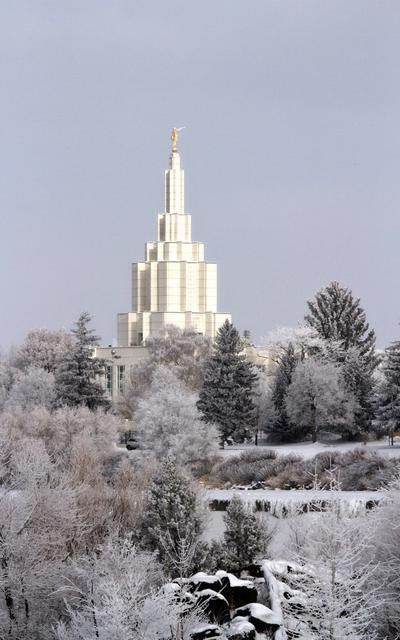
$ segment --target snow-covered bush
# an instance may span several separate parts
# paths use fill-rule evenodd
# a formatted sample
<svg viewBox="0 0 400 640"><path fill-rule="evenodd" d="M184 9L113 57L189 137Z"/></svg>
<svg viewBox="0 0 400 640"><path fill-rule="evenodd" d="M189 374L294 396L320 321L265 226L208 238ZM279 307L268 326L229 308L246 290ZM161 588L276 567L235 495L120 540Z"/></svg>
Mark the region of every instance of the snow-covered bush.
<svg viewBox="0 0 400 640"><path fill-rule="evenodd" d="M388 485L400 471L400 459L394 458L385 458L364 448L360 448L345 452L334 451L318 454L309 460L293 454L278 456L274 450L259 448L245 452L238 456L231 457L216 464L213 469L210 478L214 485L221 486L226 484L235 485L247 485L257 482L264 482L268 487L280 489L297 488L312 488L317 484L321 487L328 488L333 473L342 490L374 490Z"/></svg>

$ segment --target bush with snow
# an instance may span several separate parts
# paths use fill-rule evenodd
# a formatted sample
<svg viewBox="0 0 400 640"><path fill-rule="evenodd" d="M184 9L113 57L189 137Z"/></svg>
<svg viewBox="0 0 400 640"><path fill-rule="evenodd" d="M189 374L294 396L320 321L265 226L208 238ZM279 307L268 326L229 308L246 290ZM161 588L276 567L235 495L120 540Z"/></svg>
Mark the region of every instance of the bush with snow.
<svg viewBox="0 0 400 640"><path fill-rule="evenodd" d="M400 471L400 459L394 458L384 458L373 452L360 448L345 452L332 451L318 454L310 459L304 459L300 456L292 454L278 456L274 450L263 448L254 448L239 455L230 457L215 465L209 479L215 486L232 485L249 485L253 483L262 482L268 487L280 489L292 489L311 488L317 485L323 488L328 488L332 473L342 490L368 490L379 489L389 484Z"/></svg>

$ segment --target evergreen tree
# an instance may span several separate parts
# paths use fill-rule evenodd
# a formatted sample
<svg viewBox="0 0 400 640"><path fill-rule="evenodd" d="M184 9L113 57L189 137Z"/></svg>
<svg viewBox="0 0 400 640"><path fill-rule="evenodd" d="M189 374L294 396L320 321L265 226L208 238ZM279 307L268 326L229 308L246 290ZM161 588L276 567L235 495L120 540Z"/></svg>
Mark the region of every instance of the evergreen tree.
<svg viewBox="0 0 400 640"><path fill-rule="evenodd" d="M58 404L72 406L85 406L92 410L102 407L109 408L109 402L105 396L105 391L96 379L105 369L102 361L93 357L93 348L99 343L99 339L89 325L91 317L87 312L83 312L76 323L76 328L72 329L73 345L60 359L55 378L56 386L56 393Z"/></svg>
<svg viewBox="0 0 400 640"><path fill-rule="evenodd" d="M295 437L299 434L297 429L291 424L287 414L286 403L286 397L288 388L291 384L294 371L299 361L299 357L295 353L294 345L290 342L280 358L276 372L272 394L272 401L274 409L274 420L269 430L281 434L284 439Z"/></svg>
<svg viewBox="0 0 400 640"><path fill-rule="evenodd" d="M315 299L307 302L309 312L305 315L305 322L311 327L315 329L320 336L326 340L335 341L341 344L343 350L347 351L352 347L356 347L360 355L364 357L372 370L377 366L377 360L375 349L375 332L369 328L365 312L360 305L360 299L355 299L351 290L342 286L337 282L332 282L317 293Z"/></svg>
<svg viewBox="0 0 400 640"><path fill-rule="evenodd" d="M234 495L227 508L225 518L224 516L225 528L223 542L215 545L216 554L221 556L218 559L224 569L239 574L241 570L252 564L258 555L265 552L269 541L265 530L256 517L243 503L239 496Z"/></svg>
<svg viewBox="0 0 400 640"><path fill-rule="evenodd" d="M234 326L227 319L223 326L218 330L212 354L205 365L203 385L199 396L198 407L206 422L214 423L219 427L222 445L230 438L236 441L241 442L251 434L256 426L257 416L254 397L257 375L252 365L245 360L245 356L241 354L242 346L240 335Z"/></svg>
<svg viewBox="0 0 400 640"><path fill-rule="evenodd" d="M353 396L355 401L354 408L354 418L352 424L349 423L347 431L343 429L343 435L349 439L360 436L370 431L372 422L374 415L374 406L373 402L374 386L373 372L366 362L364 357L359 353L357 348L353 347L343 354L336 354L336 360L340 366L343 382L347 392ZM333 354L332 359L335 359Z"/></svg>
<svg viewBox="0 0 400 640"><path fill-rule="evenodd" d="M389 346L385 351L385 357L383 365L384 378L379 386L377 395L376 422L381 432L389 435L393 444L393 432L400 430L400 340Z"/></svg>
<svg viewBox="0 0 400 640"><path fill-rule="evenodd" d="M342 286L337 282L332 282L317 293L314 300L307 302L308 312L305 317L306 323L318 332L321 337L332 344L331 355L332 360L343 366L343 377L348 391L352 393L358 404L358 408L354 415L353 436L370 430L373 417L373 406L372 402L373 388L373 381L372 374L379 362L375 349L375 332L369 328L365 312L360 305L360 299L355 299L351 290Z"/></svg>
<svg viewBox="0 0 400 640"><path fill-rule="evenodd" d="M174 577L181 576L197 569L197 562L202 550L200 539L202 524L197 503L196 493L191 482L179 469L173 456L169 455L163 462L158 473L154 478L149 488L141 528L142 542L148 550L157 551L166 573Z"/></svg>

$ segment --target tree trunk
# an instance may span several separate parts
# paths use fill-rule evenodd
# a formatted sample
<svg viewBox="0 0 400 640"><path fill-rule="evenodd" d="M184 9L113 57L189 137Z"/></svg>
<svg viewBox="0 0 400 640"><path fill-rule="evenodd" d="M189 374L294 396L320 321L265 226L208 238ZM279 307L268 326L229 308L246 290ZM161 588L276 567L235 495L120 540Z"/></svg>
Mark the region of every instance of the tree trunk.
<svg viewBox="0 0 400 640"><path fill-rule="evenodd" d="M315 408L316 407L312 406L311 413L311 423L312 437L312 441L314 444L317 440L317 434L316 417L316 413Z"/></svg>

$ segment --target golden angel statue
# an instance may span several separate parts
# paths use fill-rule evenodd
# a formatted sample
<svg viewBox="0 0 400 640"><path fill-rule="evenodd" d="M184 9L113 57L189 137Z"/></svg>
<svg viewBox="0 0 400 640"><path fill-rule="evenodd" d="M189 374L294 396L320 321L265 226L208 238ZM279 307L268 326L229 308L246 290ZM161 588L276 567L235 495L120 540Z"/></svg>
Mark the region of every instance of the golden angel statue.
<svg viewBox="0 0 400 640"><path fill-rule="evenodd" d="M174 127L171 132L170 138L172 143L172 151L175 152L177 151L178 134L181 130L185 128L186 127L182 127L178 128Z"/></svg>

